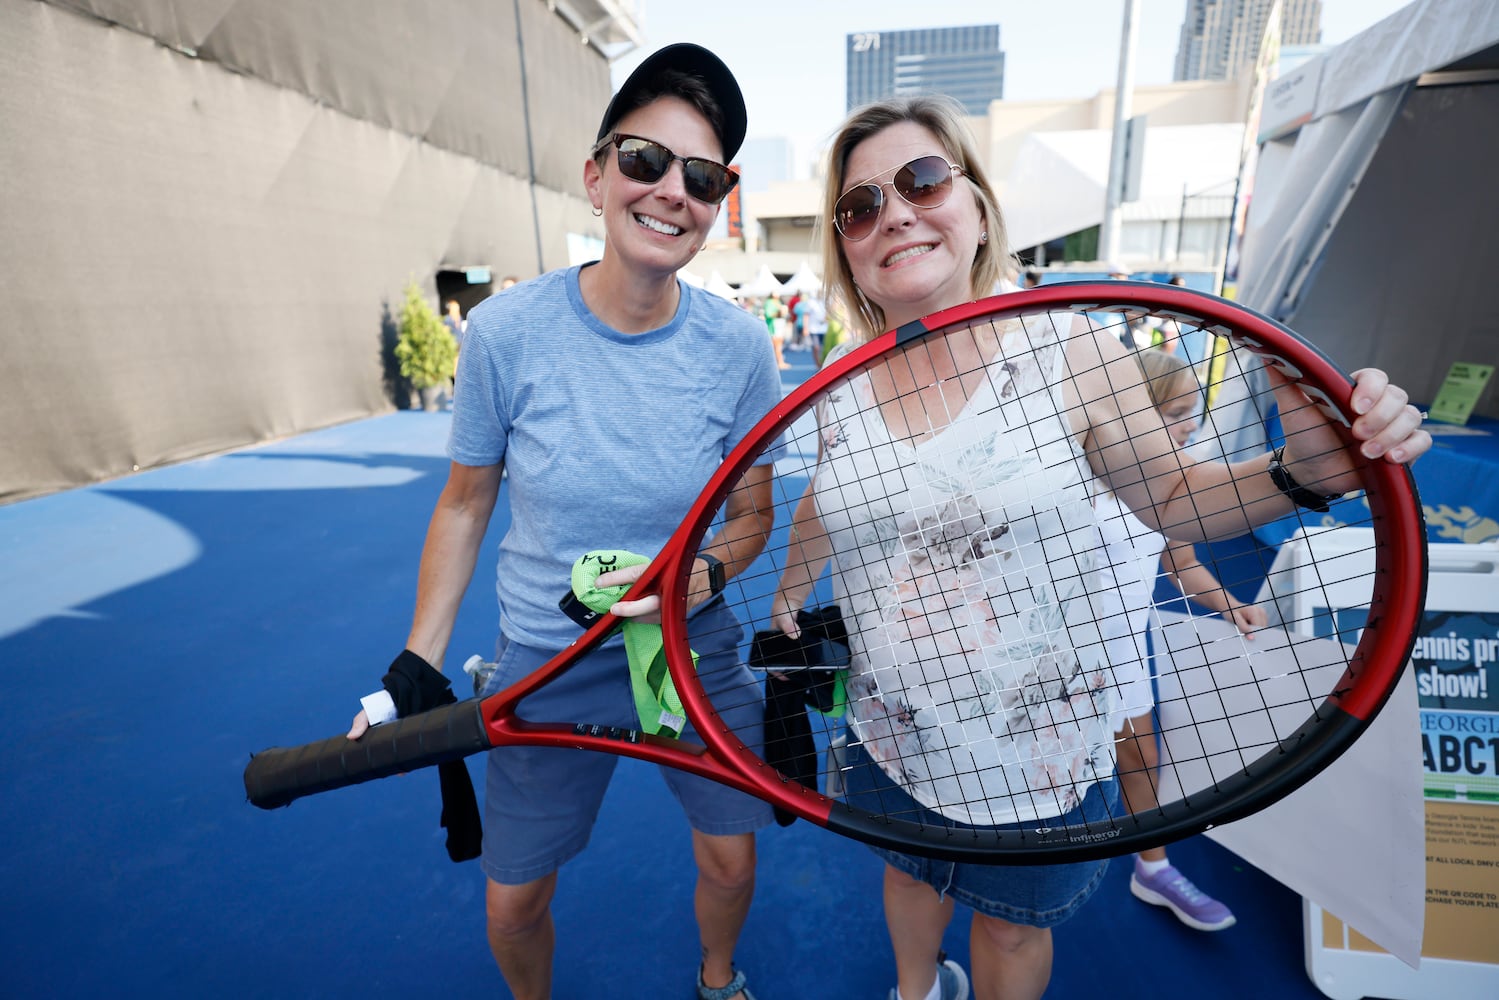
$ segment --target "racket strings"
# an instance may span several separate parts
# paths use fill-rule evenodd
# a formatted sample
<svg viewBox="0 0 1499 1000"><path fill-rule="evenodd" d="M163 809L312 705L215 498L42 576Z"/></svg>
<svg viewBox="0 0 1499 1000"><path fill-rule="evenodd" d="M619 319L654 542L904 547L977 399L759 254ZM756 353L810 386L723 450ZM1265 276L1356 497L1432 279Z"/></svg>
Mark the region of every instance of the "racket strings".
<svg viewBox="0 0 1499 1000"><path fill-rule="evenodd" d="M1104 361L1077 363L1086 352L1067 350L1072 316L1042 313L936 333L882 358L883 370L854 373L830 386L784 427L785 455L777 465L771 542L759 560L732 580L726 596L748 632L770 629L769 607L782 579L797 570L817 580L804 606L841 604L855 659L882 665L850 676L848 700L866 749L882 745L881 769L919 795L902 809L881 798L875 808L886 822L951 832L953 822L1014 814L1045 824L1114 770L1114 746L1127 740L1158 739L1163 747L1161 771L1147 773L1156 802L1124 803L1103 825L1141 824L1221 788L1317 714L1331 687L1326 676L1346 668L1350 627L1324 609L1358 607L1332 592L1370 586L1366 562L1374 546L1347 553L1346 563L1284 572L1257 553L1225 559L1198 545L1201 562L1224 590L1237 593L1267 577L1259 602L1273 609L1279 640L1202 627L1162 631L1154 654L1176 662L1171 677L1154 679L1153 735L1104 725L1120 676L1151 657L1137 625L1143 607L1127 605L1109 576L1129 571L1128 559L1103 549L1087 529L1058 514L1080 487L1082 504L1094 504L1105 491L1068 426L1082 398L1080 386ZM847 590L836 591L824 562L797 556L792 530L795 512L813 478L821 521L860 543L839 548L844 581L898 561L910 571L898 584L907 601L874 602L873 622L903 626L899 644L862 629ZM1275 419L1294 425L1271 391L1235 364L1207 388L1241 400L1236 420L1209 407L1190 449L1205 458L1251 458L1233 451L1242 428ZM954 501L983 493L974 484L994 467L995 451L952 460L963 448L943 442L966 425L997 427L1027 464L1002 512ZM963 646L976 624L974 609L1012 624L1026 589L1073 586L1082 620L1036 620L1017 633L1002 628L998 647ZM841 776L827 746L844 736L845 719L809 711L810 738L776 766L820 788ZM1258 503L1234 479L1208 497L1190 493L1171 508L1179 520L1199 521ZM721 717L760 702L765 672L702 679ZM1116 386L1118 419L1128 421L1153 406L1145 393ZM1026 532L1031 544L1009 550L1011 570L995 574L986 563L1016 530ZM1126 439L1140 485L1152 498L1163 492L1133 440ZM1048 672L1032 668L1048 649L1071 649L1097 669L1048 662ZM1368 507L1350 502L1339 523L1373 526ZM1222 330L1177 314L1183 338ZM1105 631L1118 633L1131 645L1114 657L1106 650ZM1315 533L1322 519L1297 512L1284 520ZM883 690L882 679L908 675L916 690ZM1147 539L1149 526L1120 524L1126 540ZM996 355L975 362L975 345L998 345ZM1038 785L1018 777L1029 770L1053 775ZM745 731L752 753L766 754L767 746ZM1058 745L1056 733L1070 727L1072 745ZM984 601L962 602L966 592L983 592ZM899 519L917 509L930 517Z"/></svg>

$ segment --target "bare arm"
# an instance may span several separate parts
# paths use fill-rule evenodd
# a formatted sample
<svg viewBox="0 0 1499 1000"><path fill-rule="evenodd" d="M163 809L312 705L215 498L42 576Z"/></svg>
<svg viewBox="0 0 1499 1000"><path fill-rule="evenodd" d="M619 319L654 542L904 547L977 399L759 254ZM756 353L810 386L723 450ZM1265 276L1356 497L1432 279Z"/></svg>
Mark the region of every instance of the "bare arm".
<svg viewBox="0 0 1499 1000"><path fill-rule="evenodd" d="M746 569L764 550L774 523L774 508L772 484L773 466L769 463L750 468L724 502L724 526L703 551L723 561L726 580ZM609 609L612 614L650 623L660 622L660 600L656 594L638 600L620 601ZM689 609L707 600L711 595L707 564L698 558L694 563L689 589ZM596 582L601 587L632 584L642 576L648 567L644 564L599 575Z"/></svg>
<svg viewBox="0 0 1499 1000"><path fill-rule="evenodd" d="M808 595L831 557L832 545L817 514L810 482L795 510L784 569L771 607L772 625L794 639L801 633L796 621L796 612L803 607Z"/></svg>
<svg viewBox="0 0 1499 1000"><path fill-rule="evenodd" d="M476 467L452 463L446 484L429 523L419 569L416 607L406 647L440 670L461 601L469 585L498 493L502 465Z"/></svg>
<svg viewBox="0 0 1499 1000"><path fill-rule="evenodd" d="M749 567L764 550L774 525L773 464L768 463L750 468L725 502L725 522L711 544L703 550L724 563L726 579L731 578ZM694 605L710 596L706 563L696 560L693 571L690 604Z"/></svg>
<svg viewBox="0 0 1499 1000"><path fill-rule="evenodd" d="M1077 399L1068 401L1074 429L1084 434L1084 446L1091 468L1143 522L1174 540L1192 541L1243 534L1256 524L1289 512L1294 505L1276 489L1266 473L1270 459L1264 456L1231 466L1218 463L1195 463L1176 448L1152 402L1136 361L1107 331L1091 331L1080 321L1067 345L1068 365L1074 376L1068 387Z"/></svg>
<svg viewBox="0 0 1499 1000"><path fill-rule="evenodd" d="M1268 616L1263 608L1247 604L1234 597L1198 558L1191 543L1180 543L1166 547L1161 558L1162 568L1175 582L1184 595L1221 614L1246 635L1268 624Z"/></svg>
<svg viewBox="0 0 1499 1000"><path fill-rule="evenodd" d="M1091 469L1147 524L1174 540L1191 541L1235 536L1292 511L1294 504L1278 490L1268 475L1269 454L1230 465L1217 462L1196 463L1176 449L1150 399L1139 368L1127 351L1106 331L1089 331L1081 319L1067 345L1069 366L1074 376L1065 389L1073 429L1082 435ZM1285 463L1297 480L1329 494L1358 488L1351 461L1335 430L1302 393L1271 372L1271 378L1287 439ZM1351 431L1366 457L1400 462L1413 461L1430 447L1430 436L1419 429L1420 414L1406 404L1406 395L1376 369L1356 372L1355 409L1362 410Z"/></svg>
<svg viewBox="0 0 1499 1000"><path fill-rule="evenodd" d="M429 523L418 573L416 608L406 647L440 670L461 600L470 581L498 493L503 465L477 467L451 463L447 481ZM347 738L358 739L369 728L366 714L362 709L355 717Z"/></svg>

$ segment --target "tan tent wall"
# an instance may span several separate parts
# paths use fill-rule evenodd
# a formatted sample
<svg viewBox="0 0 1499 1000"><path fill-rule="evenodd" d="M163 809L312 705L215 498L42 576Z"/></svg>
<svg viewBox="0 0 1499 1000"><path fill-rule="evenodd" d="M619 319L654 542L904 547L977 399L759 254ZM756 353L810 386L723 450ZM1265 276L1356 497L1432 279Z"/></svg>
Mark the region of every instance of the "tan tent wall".
<svg viewBox="0 0 1499 1000"><path fill-rule="evenodd" d="M523 277L566 263L566 233L602 236L582 194L581 167L609 90L608 64L540 0L285 4L271 0L0 0L0 297L0 503L380 412L393 405L389 352L402 285L413 277L435 298L435 272L476 263ZM533 196L521 93L523 51L537 182Z"/></svg>

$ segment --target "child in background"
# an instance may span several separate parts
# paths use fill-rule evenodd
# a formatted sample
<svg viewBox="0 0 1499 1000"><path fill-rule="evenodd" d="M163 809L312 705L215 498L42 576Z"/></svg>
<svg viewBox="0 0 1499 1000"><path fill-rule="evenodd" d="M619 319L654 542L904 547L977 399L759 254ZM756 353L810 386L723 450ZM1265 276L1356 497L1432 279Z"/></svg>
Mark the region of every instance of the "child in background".
<svg viewBox="0 0 1499 1000"><path fill-rule="evenodd" d="M1133 813L1154 808L1159 752L1153 714L1155 703L1145 641L1157 571L1165 571L1187 597L1220 614L1247 636L1268 623L1265 610L1239 601L1203 566L1190 543L1167 545L1164 536L1148 528L1108 493L1095 506L1107 554L1105 573L1113 573L1126 610L1117 633L1106 637L1120 701L1114 714L1118 767L1123 803ZM1131 893L1145 902L1169 908L1182 922L1200 931L1219 931L1234 925L1235 917L1227 906L1203 893L1168 861L1164 846L1138 853L1131 879ZM1178 356L1148 348L1135 354L1146 378L1150 397L1178 448L1184 447L1196 429L1201 389L1193 369Z"/></svg>

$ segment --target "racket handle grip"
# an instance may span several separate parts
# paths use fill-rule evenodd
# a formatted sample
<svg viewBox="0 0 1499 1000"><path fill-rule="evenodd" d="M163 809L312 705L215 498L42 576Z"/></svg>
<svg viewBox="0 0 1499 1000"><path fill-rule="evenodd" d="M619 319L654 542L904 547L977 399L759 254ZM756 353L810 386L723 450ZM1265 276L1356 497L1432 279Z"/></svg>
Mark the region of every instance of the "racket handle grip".
<svg viewBox="0 0 1499 1000"><path fill-rule="evenodd" d="M370 728L358 741L341 735L294 748L273 747L253 755L243 774L248 800L257 807L268 809L285 806L298 798L443 763L490 749L479 699L469 699Z"/></svg>

